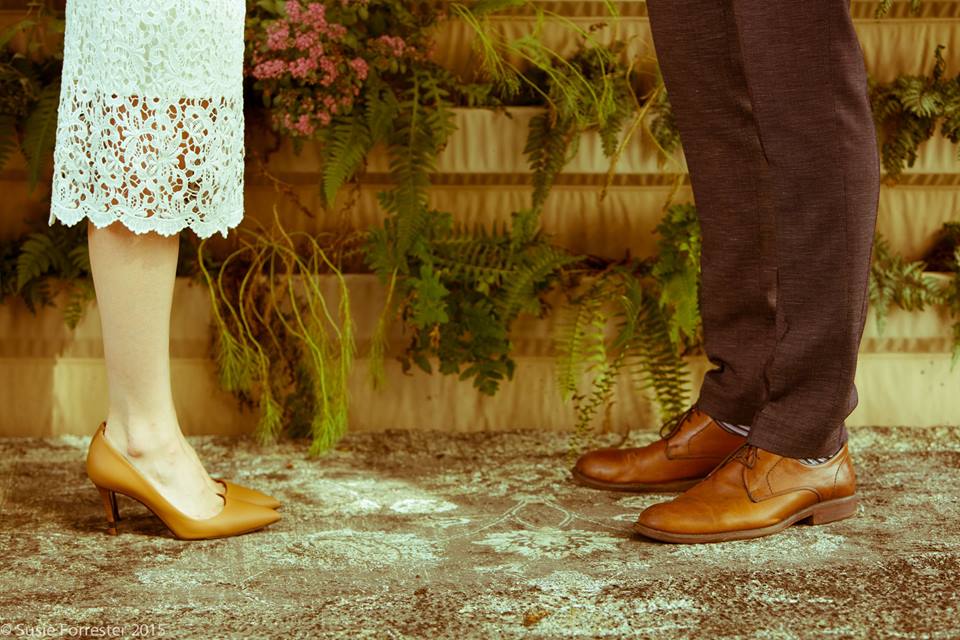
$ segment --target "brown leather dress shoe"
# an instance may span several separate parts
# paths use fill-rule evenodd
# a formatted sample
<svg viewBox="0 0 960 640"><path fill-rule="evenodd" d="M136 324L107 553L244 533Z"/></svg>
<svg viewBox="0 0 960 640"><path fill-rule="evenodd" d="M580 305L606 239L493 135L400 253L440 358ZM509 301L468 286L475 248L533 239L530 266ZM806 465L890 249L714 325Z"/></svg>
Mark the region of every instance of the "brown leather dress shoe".
<svg viewBox="0 0 960 640"><path fill-rule="evenodd" d="M828 462L813 466L745 444L700 483L670 501L653 505L642 512L633 529L645 536L666 542L681 543L704 543L754 538L776 533L797 522L806 520L813 524L825 524L855 515L858 504L855 473L846 445Z"/></svg>
<svg viewBox="0 0 960 640"><path fill-rule="evenodd" d="M665 426L670 428L659 440L641 448L607 448L590 451L581 456L572 471L573 478L580 484L599 489L629 491L679 491L693 486L705 477L723 460L745 442L747 438L726 431L709 416L692 406L674 422Z"/></svg>

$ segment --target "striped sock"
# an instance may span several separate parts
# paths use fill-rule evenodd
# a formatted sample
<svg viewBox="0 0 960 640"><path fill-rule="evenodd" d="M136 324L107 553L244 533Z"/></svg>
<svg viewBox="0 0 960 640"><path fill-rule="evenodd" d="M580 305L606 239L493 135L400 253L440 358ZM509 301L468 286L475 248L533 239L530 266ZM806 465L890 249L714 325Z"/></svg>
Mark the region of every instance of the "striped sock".
<svg viewBox="0 0 960 640"><path fill-rule="evenodd" d="M746 437L750 434L750 425L739 425L714 419L715 422L725 430L731 433ZM827 457L807 458L796 458L800 463L811 466L821 464L831 459L835 453Z"/></svg>
<svg viewBox="0 0 960 640"><path fill-rule="evenodd" d="M739 425L718 420L714 421L725 430L731 433L745 437L749 435L750 429L750 425Z"/></svg>

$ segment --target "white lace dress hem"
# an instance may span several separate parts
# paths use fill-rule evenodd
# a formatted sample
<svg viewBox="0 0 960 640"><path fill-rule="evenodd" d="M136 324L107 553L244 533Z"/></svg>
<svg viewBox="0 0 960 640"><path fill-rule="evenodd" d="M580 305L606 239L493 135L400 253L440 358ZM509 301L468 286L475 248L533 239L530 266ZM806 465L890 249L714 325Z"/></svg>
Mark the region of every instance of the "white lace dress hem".
<svg viewBox="0 0 960 640"><path fill-rule="evenodd" d="M67 226L72 226L87 217L96 228L102 229L118 221L133 233L140 234L154 232L163 236L172 236L188 228L200 238L208 238L218 232L226 239L228 230L237 227L244 217L244 210L242 206L229 213L218 212L215 222L191 221L184 219L168 219L144 220L135 215L126 215L121 211L110 213L95 210L88 207L78 208L69 208L54 201L51 205L51 213L48 223L52 224L56 220Z"/></svg>
<svg viewBox="0 0 960 640"><path fill-rule="evenodd" d="M58 219L69 227L88 217L99 229L117 221L136 233L156 232L168 236L188 228L204 239L218 232L223 236L243 219L244 154L243 69L246 0L67 0L64 57L57 125L49 225Z"/></svg>

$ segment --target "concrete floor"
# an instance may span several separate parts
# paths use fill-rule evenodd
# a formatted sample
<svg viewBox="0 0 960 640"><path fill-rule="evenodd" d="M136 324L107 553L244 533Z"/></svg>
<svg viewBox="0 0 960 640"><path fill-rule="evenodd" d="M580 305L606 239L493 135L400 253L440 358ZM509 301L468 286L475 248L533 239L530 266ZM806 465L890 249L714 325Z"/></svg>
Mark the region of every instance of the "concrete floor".
<svg viewBox="0 0 960 640"><path fill-rule="evenodd" d="M0 634L131 636L213 638L847 638L960 638L960 426L929 429L856 428L851 436L864 502L858 517L824 526L797 525L772 538L715 545L673 546L647 541L628 532L637 512L663 496L595 492L569 483L564 435L524 432L457 435L414 432L351 435L326 458L308 459L302 442L261 449L247 439L197 438L192 441L212 472L267 490L284 501L283 519L266 530L230 539L194 542L178 541L139 504L120 496L121 536L107 537L99 497L83 471L87 438L0 441Z"/></svg>

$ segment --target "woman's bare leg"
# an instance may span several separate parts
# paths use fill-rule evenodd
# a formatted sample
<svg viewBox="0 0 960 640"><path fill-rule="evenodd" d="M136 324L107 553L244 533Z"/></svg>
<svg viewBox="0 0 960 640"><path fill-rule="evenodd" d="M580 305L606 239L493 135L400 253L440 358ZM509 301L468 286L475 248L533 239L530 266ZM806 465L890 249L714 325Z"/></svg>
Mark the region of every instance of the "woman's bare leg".
<svg viewBox="0 0 960 640"><path fill-rule="evenodd" d="M100 230L88 221L88 238L91 267L101 322L110 398L105 436L178 509L195 518L213 517L221 510L223 502L195 454L183 438L173 402L170 373L169 334L172 300L179 246L178 237L154 233L136 234L118 222Z"/></svg>

